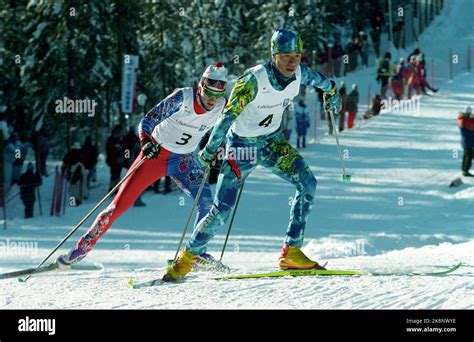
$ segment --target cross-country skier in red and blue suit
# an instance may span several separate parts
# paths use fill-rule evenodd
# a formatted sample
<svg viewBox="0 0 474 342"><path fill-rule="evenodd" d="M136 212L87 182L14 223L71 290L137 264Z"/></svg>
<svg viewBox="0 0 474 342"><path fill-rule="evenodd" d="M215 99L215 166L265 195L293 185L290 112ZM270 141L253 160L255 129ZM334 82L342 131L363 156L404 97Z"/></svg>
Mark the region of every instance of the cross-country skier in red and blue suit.
<svg viewBox="0 0 474 342"><path fill-rule="evenodd" d="M72 250L68 253L60 256L57 260L60 265L71 265L83 259L91 250L99 239L110 227L114 221L130 207L144 190L164 176L170 176L184 192L194 198L196 196L203 177L203 171L194 153L205 133L215 125L225 106L225 93L227 82L227 69L218 61L206 69L196 88L186 87L177 89L152 109L141 121L139 127L139 133L141 144L141 151L129 170L133 169L144 157L148 158L120 187L111 204L98 215L90 228L80 239ZM212 204L212 194L207 180L197 204L198 211L197 222L206 215ZM204 252L199 255L205 258L211 257Z"/></svg>

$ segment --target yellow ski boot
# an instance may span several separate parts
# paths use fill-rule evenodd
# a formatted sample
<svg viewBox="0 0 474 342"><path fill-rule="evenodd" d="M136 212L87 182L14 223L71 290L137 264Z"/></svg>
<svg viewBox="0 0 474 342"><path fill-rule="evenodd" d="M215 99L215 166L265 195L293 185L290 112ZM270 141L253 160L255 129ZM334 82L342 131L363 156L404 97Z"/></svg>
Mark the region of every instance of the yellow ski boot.
<svg viewBox="0 0 474 342"><path fill-rule="evenodd" d="M176 281L182 278L191 271L194 265L198 259L198 256L191 253L185 248L181 250L181 251L177 259L169 266L168 266L162 279L163 281L168 282Z"/></svg>
<svg viewBox="0 0 474 342"><path fill-rule="evenodd" d="M291 269L318 269L325 270L325 268L316 262L311 260L302 252L300 247L290 246L284 243L281 255L279 259L279 265L280 269L284 270Z"/></svg>

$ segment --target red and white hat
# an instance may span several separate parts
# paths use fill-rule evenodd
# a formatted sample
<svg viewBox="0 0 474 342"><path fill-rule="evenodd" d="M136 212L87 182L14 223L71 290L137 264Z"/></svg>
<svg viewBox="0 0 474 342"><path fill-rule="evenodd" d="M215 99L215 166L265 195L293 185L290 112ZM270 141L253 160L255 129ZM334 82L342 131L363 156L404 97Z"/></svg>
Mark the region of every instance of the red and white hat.
<svg viewBox="0 0 474 342"><path fill-rule="evenodd" d="M225 91L227 83L227 69L223 66L222 62L218 61L213 65L208 66L203 74L201 78L201 84L207 88L212 91L221 92Z"/></svg>

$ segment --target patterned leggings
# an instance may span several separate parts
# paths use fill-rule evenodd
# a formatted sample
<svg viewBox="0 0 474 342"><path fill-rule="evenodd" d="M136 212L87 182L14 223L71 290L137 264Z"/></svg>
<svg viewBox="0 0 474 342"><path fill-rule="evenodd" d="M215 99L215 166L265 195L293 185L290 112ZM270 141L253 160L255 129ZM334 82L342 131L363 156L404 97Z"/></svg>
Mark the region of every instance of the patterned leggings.
<svg viewBox="0 0 474 342"><path fill-rule="evenodd" d="M114 221L128 209L136 200L142 192L159 179L165 176L170 176L185 193L194 198L197 194L200 185L202 181L203 172L195 158L192 154L178 154L172 153L162 148L157 159L148 159L122 184L113 200L111 204L98 215L90 228L80 239L77 243L76 248L80 248L87 253L91 250L101 236L107 231ZM197 205L198 211L196 223L207 214L212 204L212 194L208 183L206 182ZM130 171L143 157L142 151L130 168ZM149 210L156 210L157 208Z"/></svg>
<svg viewBox="0 0 474 342"><path fill-rule="evenodd" d="M294 246L302 246L306 224L313 203L317 182L313 174L298 151L285 140L283 134L279 131L263 138L241 138L230 132L228 133L227 152L231 149L234 151L245 148L254 150L256 154L256 160L246 160L233 158L228 154L221 168L213 205L210 211L197 225L190 240L186 246L189 251L195 255L202 254L206 249L207 244L216 233L217 229L226 223L235 205L238 190L249 174L255 169L257 165L261 165L271 170L275 174L294 185L296 189L296 194L291 207L289 225L286 232L285 243ZM247 154L241 153L240 156Z"/></svg>

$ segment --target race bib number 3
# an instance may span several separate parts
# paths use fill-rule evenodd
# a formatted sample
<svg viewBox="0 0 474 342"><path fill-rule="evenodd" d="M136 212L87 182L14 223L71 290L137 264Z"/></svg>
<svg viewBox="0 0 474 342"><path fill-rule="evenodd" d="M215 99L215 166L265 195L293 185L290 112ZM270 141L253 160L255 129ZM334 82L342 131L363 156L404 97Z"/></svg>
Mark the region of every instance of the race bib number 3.
<svg viewBox="0 0 474 342"><path fill-rule="evenodd" d="M192 137L193 136L186 133L183 133L183 136L181 137L181 141L176 141L175 143L178 145L186 145Z"/></svg>

